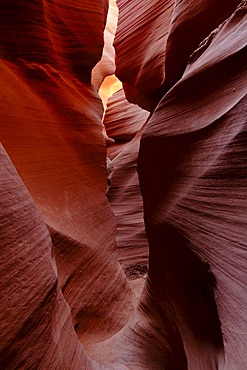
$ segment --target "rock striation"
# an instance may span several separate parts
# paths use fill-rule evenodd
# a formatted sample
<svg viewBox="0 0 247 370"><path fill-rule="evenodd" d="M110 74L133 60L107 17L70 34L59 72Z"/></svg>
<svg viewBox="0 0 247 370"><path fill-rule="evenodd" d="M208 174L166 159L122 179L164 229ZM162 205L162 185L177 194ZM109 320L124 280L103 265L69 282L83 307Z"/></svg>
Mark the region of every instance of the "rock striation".
<svg viewBox="0 0 247 370"><path fill-rule="evenodd" d="M114 75L116 67L115 64L115 50L113 44L117 27L118 17L118 8L116 4L116 0L109 0L109 5L106 23L104 31L104 46L102 52L101 58L92 70L92 83L95 88L98 91L102 85L103 81L109 76Z"/></svg>
<svg viewBox="0 0 247 370"><path fill-rule="evenodd" d="M117 57L117 76L122 80L127 98L150 110L152 114L147 122L141 139L138 166L139 179L143 199L145 225L149 246L149 266L148 277L137 309L128 324L114 337L97 346L99 353L105 353L106 361L118 361L136 369L245 369L247 362L245 350L246 329L246 228L247 224L246 183L247 176L245 163L247 158L246 65L246 1L239 3L228 2L223 13L217 11L218 2L204 3L204 10L191 2L178 2L174 4L167 42L164 67L154 63L150 73L159 69L164 76L162 84L154 77L155 86L147 84L151 75L146 73L145 55L149 29L153 39L155 32L152 27L155 17L150 20L148 29L136 21L142 18L147 21L151 4L140 7L134 13L135 4L119 0L120 13L119 26L115 41ZM139 51L135 56L135 62L129 63L131 42L136 43L138 37L142 47L138 44ZM182 26L186 21L182 14L187 16L187 26L194 28L194 33L186 33ZM174 53L173 59L174 69L169 67L169 57L177 50L177 63ZM181 7L186 4L190 13L180 13ZM213 22L206 22L213 9L215 9ZM205 26L196 31L201 21ZM126 14L133 14L132 23ZM190 38L188 45L184 42L185 37ZM153 46L153 55L159 51ZM122 38L126 48L121 48ZM157 41L160 36L157 28ZM189 26L188 18L193 20Z"/></svg>
<svg viewBox="0 0 247 370"><path fill-rule="evenodd" d="M167 91L181 78L186 67L190 56L204 39L216 28L232 14L240 2L239 0L217 1L213 0L207 1L202 0L195 2L189 0L183 1L177 1L173 0L165 1L156 0L151 2L138 0L132 1L118 0L119 12L119 18L118 27L114 44L116 51L116 58L117 64L116 75L123 83L128 100L139 105L148 110L152 111Z"/></svg>
<svg viewBox="0 0 247 370"><path fill-rule="evenodd" d="M115 32L117 8L110 1L114 21L109 20L104 40L104 32L109 4L107 0L95 1L39 0L27 6L24 2L2 0L0 7L0 134L2 145L0 151L0 232L1 249L0 272L0 369L86 369L245 370L247 365L246 349L247 305L246 283L247 177L247 126L246 78L247 2L238 0L182 1L117 0L119 16L115 40L116 67L112 45ZM115 82L114 72L124 86L109 99L105 110L97 92L106 75ZM131 281L131 267L146 264L148 259L148 277ZM103 122L107 133L102 135Z"/></svg>
<svg viewBox="0 0 247 370"><path fill-rule="evenodd" d="M13 191L12 202L17 208L12 217L15 223L5 230L5 224L0 223L4 229L2 236L7 243L7 254L1 258L1 283L8 286L13 296L2 295L1 313L8 307L10 296L13 301L20 300L14 311L9 311L9 337L3 335L0 348L9 360L4 360L4 368L14 368L18 365L29 369L31 363L40 368L80 368L78 364L87 368L87 360L83 366L82 349L74 332L68 335L61 346L44 347L41 354L36 348L34 336L42 334L39 344L59 341L60 330L64 332L70 317L78 336L85 345L92 340L104 338L120 329L127 320L132 307L130 286L118 261L115 245L116 222L106 197L106 146L102 134L103 105L91 82L91 70L101 57L107 9L107 2L100 1L90 4L86 2L38 1L29 7L15 0L10 6L2 1L0 14L1 22L1 71L0 75L1 99L1 120L0 131L1 141L41 214L46 227L42 224L37 232L37 241L31 246L36 237L35 225L39 220L35 215L32 235L32 215L28 216L28 208L18 211L18 185ZM18 261L22 258L25 266L25 256L22 251L23 238L26 242L31 233L30 249L37 248L37 261L25 271L25 284L20 274L8 275L6 260L18 269ZM28 234L20 229L15 237L21 239L9 256L12 241L9 235L23 221L29 225ZM58 276L58 285L67 304L61 309L55 298L55 282L57 278L50 266L55 256L53 264ZM4 201L16 178L8 177L7 169L1 179L6 185L2 196ZM42 317L42 312L51 312L52 321L47 338ZM51 310L45 297L53 286L54 306ZM26 347L29 354L19 364L16 351L23 351ZM71 336L75 343L67 357L65 348ZM1 211L1 221L8 217L7 209L2 202ZM14 329L16 317L24 315L19 327ZM41 328L36 329L33 323L39 316L40 311ZM54 351L61 357L60 362L50 360ZM57 312L58 308L66 313L62 316ZM35 258L35 252L29 257L32 262ZM5 317L2 317L2 325L6 326ZM46 232L42 244L42 230ZM48 276L42 283L42 278L47 272ZM31 305L30 311L22 308ZM33 319L32 312L38 312ZM52 242L48 237L48 228Z"/></svg>
<svg viewBox="0 0 247 370"><path fill-rule="evenodd" d="M146 321L138 317L124 329L124 334L119 334L118 341L122 346L127 335L130 339L138 332L137 355L133 356L131 350L125 349L134 365L141 368L172 369L245 369L247 360L244 348L246 332L240 328L246 327L246 270L245 266L247 217L246 210L246 170L247 148L246 125L247 121L246 102L246 2L242 2L234 12L232 8L236 3L228 2L223 14L217 14L218 2L209 2L202 14L196 4L188 1L187 12L180 13L181 8L186 2L177 2L174 6L171 24L167 38L164 82L153 90L145 92L140 82L141 77L145 80L144 64L139 66L132 81L127 74L127 60L119 53L119 78L126 70L126 94L132 99L132 90L135 101L147 107L156 92L159 97L163 88L163 96L155 108L142 135L138 163L138 171L143 199L145 224L149 245L149 274L139 308ZM189 27L204 22L206 28L187 35L180 24L186 14L188 18L193 20ZM120 47L121 31L128 28L122 24L128 20L123 16L116 42L116 50ZM147 350L150 346L147 331L156 343L150 351L157 351L155 358ZM132 4L120 1L120 16L125 13ZM212 13L212 6L215 10L214 23L206 22L206 16ZM131 38L136 38L141 26L133 21L136 32L131 32ZM171 56L172 49L177 51L176 58ZM169 57L173 62L174 69L169 66ZM184 41L185 36L190 39L187 45ZM147 39L143 31L143 45ZM204 41L205 32L211 33ZM163 332L163 340L157 338ZM184 44L182 50L175 49ZM144 60L141 53L139 63ZM201 40L199 47L192 52ZM128 30L124 37L128 39Z"/></svg>
<svg viewBox="0 0 247 370"><path fill-rule="evenodd" d="M0 302L1 308L0 365L1 369L33 368L78 368L93 369L92 362L87 357L82 347L79 343L73 327L69 306L65 301L59 286L55 262L51 255L52 243L49 233L40 213L35 206L33 200L24 185L5 151L1 146L0 156L1 162L0 178L1 190L0 194L1 214L1 231L0 235L1 249L1 295Z"/></svg>
<svg viewBox="0 0 247 370"><path fill-rule="evenodd" d="M117 221L117 232L116 239L117 243L118 257L126 272L128 277L143 275L146 271L148 255L148 246L144 228L142 200L136 168L141 135L149 113L136 105L130 103L126 100L123 88L117 92L109 99L104 119L107 135L114 139L114 143L108 146L107 152L108 158L108 183L109 187L107 196Z"/></svg>

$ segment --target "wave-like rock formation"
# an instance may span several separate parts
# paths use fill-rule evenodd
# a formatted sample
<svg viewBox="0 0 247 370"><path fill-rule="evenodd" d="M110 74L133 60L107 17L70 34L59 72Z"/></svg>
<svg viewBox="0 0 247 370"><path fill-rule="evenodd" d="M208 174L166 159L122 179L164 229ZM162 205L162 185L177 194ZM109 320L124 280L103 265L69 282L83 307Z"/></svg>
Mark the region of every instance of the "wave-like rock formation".
<svg viewBox="0 0 247 370"><path fill-rule="evenodd" d="M133 362L141 368L194 369L245 369L247 361L245 349L246 332L246 307L246 228L247 224L246 203L246 170L247 148L246 125L247 121L246 102L246 2L242 2L236 11L232 10L237 4L229 1L222 14L217 2L209 2L200 8L197 3L187 2L174 3L166 49L164 64L153 64L150 73L146 73L147 64L144 56L148 38L137 21L151 6L139 8L139 14L133 12L134 20L128 28L126 15L134 5L120 0L120 16L119 29L116 39L117 61L117 76L123 79L127 97L152 110L156 98L163 95L148 122L142 137L138 165L139 176L144 205L145 225L150 248L148 281L138 310L147 320L136 318L118 336L118 344L123 346L127 335L131 338L137 336L136 352L139 356L125 348ZM122 38L130 48L131 40L137 40L137 35L142 35L138 42L143 44L135 63L128 63L129 49L121 48ZM159 83L157 78L152 78L157 84L148 90L150 75L158 70L164 74L164 81ZM160 7L158 13L153 12L148 30L155 26L160 14ZM195 28L192 34L186 33L183 22L192 28L200 24L205 26ZM150 336L156 343L148 353ZM159 48L153 43L153 56L157 55ZM213 22L208 19L215 9ZM171 58L171 49L177 50L176 54ZM181 7L186 5L187 12L181 12ZM161 40L157 27L157 42ZM170 57L173 61L173 66L169 67ZM211 31L206 40L202 39ZM199 47L192 52L201 40ZM184 41L187 36L188 44Z"/></svg>
<svg viewBox="0 0 247 370"><path fill-rule="evenodd" d="M143 207L136 167L141 135L147 118L150 114L136 105L130 103L126 100L123 88L117 92L109 99L104 119L107 135L114 139L114 143L110 144L107 150L108 160L108 179L109 187L107 196L117 221L117 231L116 240L119 259L129 277L142 275L146 270L148 255L148 245L144 228L143 211Z"/></svg>
<svg viewBox="0 0 247 370"><path fill-rule="evenodd" d="M230 16L240 2L239 0L212 0L208 1L202 0L195 2L188 0L181 1L169 0L142 1L140 0L132 1L118 0L119 12L119 21L115 41L115 45L117 61L117 75L124 85L126 96L130 101L138 104L148 110L153 110L162 97L181 77L186 67L189 57L198 46L198 44L226 19Z"/></svg>
<svg viewBox="0 0 247 370"><path fill-rule="evenodd" d="M58 283L56 266L51 255L52 243L49 233L39 212L4 149L1 146L1 168L0 172L1 196L0 200L1 208L1 232L0 236L1 248L1 334L0 339L1 349L0 364L2 369L40 368L47 369L66 368L82 368L93 369L93 368L77 338L73 326L69 307L65 301Z"/></svg>
<svg viewBox="0 0 247 370"><path fill-rule="evenodd" d="M127 320L131 309L131 291L125 275L118 261L115 246L116 222L106 197L107 180L106 165L106 145L101 133L103 108L100 98L90 83L92 68L100 58L103 46L103 32L106 18L107 2L97 2L90 4L86 2L38 1L29 6L18 1L12 2L10 7L7 1L1 3L0 20L1 26L1 70L0 76L1 98L1 117L0 134L2 143L41 213L47 227L41 226L36 235L37 216L33 222L25 203L18 212L19 197L18 186L13 189L10 206L15 223L9 228L4 222L1 234L7 245L1 261L1 282L9 287L2 296L1 312L6 311L2 321L3 327L8 326L8 335L1 338L0 368L14 368L18 366L55 369L57 361L52 359L53 346L50 352L39 343L40 350L36 349L36 339L41 331L43 337L40 341L57 343L60 339L56 332L65 331L66 320L58 315L55 305L60 306L55 287L55 272L52 281L49 275L49 264L45 270L44 265L55 258L60 290L70 308L74 326L82 342L87 343L96 338L104 338L120 329ZM78 362L83 364L75 344L66 360L66 342L72 337L77 340L75 333L68 336L61 348L57 347L57 356L62 357L60 368L78 368ZM7 179L0 177L4 184L1 188L3 201L16 180L6 169ZM23 238L25 243L34 229L29 249L37 249L37 261L32 265L35 255L34 251L28 260L23 252ZM10 212L3 202L1 206L1 220L5 220ZM7 311L12 300L20 300L14 311ZM16 274L8 269L11 258L16 266ZM46 241L42 245L42 238L47 239L48 228L53 243ZM50 292L54 308L49 308L49 298L44 297ZM28 234L21 229L22 222L27 222ZM12 238L20 239L13 248ZM30 266L22 277L23 266ZM50 313L50 328L45 326ZM20 326L16 327L16 320L20 316ZM36 322L40 319L40 328L36 329ZM42 257L42 252L46 247L46 254ZM43 274L46 278L42 284ZM13 297L7 293L12 291ZM42 237L42 230L46 232Z"/></svg>
<svg viewBox="0 0 247 370"><path fill-rule="evenodd" d="M92 85L96 88L97 92L101 86L104 79L108 76L114 75L116 66L115 65L115 61L114 59L115 55L115 51L113 45L114 40L117 27L118 15L118 8L115 0L109 0L109 7L108 12L107 19L104 32L104 45L101 58L95 66L92 71Z"/></svg>
<svg viewBox="0 0 247 370"><path fill-rule="evenodd" d="M108 1L40 0L30 3L2 0L0 7L0 133L2 145L0 153L0 235L1 249L0 272L0 369L89 369L245 370L247 365L246 349L247 333L246 255L247 225L247 124L246 79L247 2L238 0L174 1L118 0L119 18L115 41L116 57L116 73L111 43L115 30L108 33L109 47L103 50ZM122 82L128 104L121 89L109 100L104 119L108 149L102 134L103 104L97 92L103 79L115 73ZM148 257L148 278L129 281L130 270L121 268L120 260L124 268L146 262ZM135 294L140 294L137 306ZM148 240L149 256L145 247Z"/></svg>

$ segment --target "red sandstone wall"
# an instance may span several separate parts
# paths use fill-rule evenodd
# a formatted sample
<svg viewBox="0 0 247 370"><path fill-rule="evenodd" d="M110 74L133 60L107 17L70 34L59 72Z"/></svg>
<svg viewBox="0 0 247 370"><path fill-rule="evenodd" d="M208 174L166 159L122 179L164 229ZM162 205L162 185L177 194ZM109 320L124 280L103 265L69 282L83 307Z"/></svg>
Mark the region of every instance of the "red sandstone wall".
<svg viewBox="0 0 247 370"><path fill-rule="evenodd" d="M41 368L87 368L82 349L72 328L72 320L79 337L85 346L93 338L102 339L121 328L129 316L131 293L127 280L118 262L115 246L116 222L106 198L106 147L102 134L102 122L103 106L95 90L90 83L92 69L101 56L103 45L103 35L108 1L97 1L93 4L84 2L36 1L31 6L17 0L11 3L1 2L0 21L1 34L0 38L1 56L0 78L1 98L0 110L1 114L0 134L2 143L31 195L43 218L46 228L39 217L32 221L32 211L35 216L37 212L18 204L20 195L18 184L14 189L9 207L16 207L13 226L6 230L4 222L2 236L7 245L1 260L1 284L7 284L12 294L9 298L5 289L2 296L1 312L8 310L9 336L2 335L1 344L3 367L14 368L21 365L26 368L33 364ZM17 175L10 176L7 169L3 174L1 221L9 217L6 195L11 189ZM22 268L26 283L22 283L22 274L9 276L6 263ZM31 248L30 264L35 259L33 266L28 267L23 259L29 254ZM27 242L31 234L30 244L22 257L22 244ZM44 297L50 291L54 287L51 292L52 308ZM43 312L51 315L50 328L46 322L48 317L42 318ZM13 235L14 240L20 239L11 253ZM55 256L55 273L52 268L52 256ZM71 353L65 349L71 339ZM18 298L18 304L12 312L12 306ZM23 316L16 329L16 319ZM41 327L34 326L39 318ZM60 299L68 303L59 306ZM44 341L41 355L38 350ZM52 243L47 233L47 227L51 235ZM5 168L5 156L1 165ZM6 325L4 316L1 324ZM26 347L30 355L24 353ZM71 310L71 318L67 304ZM57 273L59 282L57 286Z"/></svg>
<svg viewBox="0 0 247 370"><path fill-rule="evenodd" d="M241 329L246 327L246 274L245 257L247 235L246 170L247 148L246 125L247 121L246 102L246 2L242 2L237 11L233 12L238 2L224 1L224 12L219 2L174 2L166 45L166 51L163 63L157 63L155 58L144 61L150 47L154 57L160 50L155 41L148 44L149 37L160 42L160 29L156 26L161 13L161 7L149 18L151 2L140 7L138 2L126 2L119 0L120 14L119 27L115 42L117 57L117 75L123 79L126 96L131 100L154 111L147 123L141 142L138 164L139 179L144 203L145 224L150 250L148 279L137 314L118 337L117 348L124 347L130 362L143 368L168 369L245 369L247 362L245 347L246 331ZM136 338L136 353L124 346L126 335L131 339ZM130 47L138 41L134 62L129 63ZM160 82L155 77L159 70L164 79ZM151 75L156 85L148 84ZM137 23L143 17L148 24ZM120 358L117 351L112 358ZM125 15L133 14L132 20ZM122 40L127 47L121 48ZM138 10L134 12L135 4Z"/></svg>
<svg viewBox="0 0 247 370"><path fill-rule="evenodd" d="M119 18L117 34L115 39L117 76L122 80L127 98L152 113L144 127L147 114L115 96L109 103L105 118L108 134L116 139L107 149L102 134L103 106L91 82L91 70L101 57L108 2L36 1L29 6L16 0L10 4L6 1L1 3L0 20L1 63L0 68L0 136L7 153L1 148L0 196L1 256L0 282L1 286L0 368L80 369L103 368L105 363L112 369L246 370L246 231L247 227L246 180L247 143L246 130L247 117L246 106L246 1L235 11L240 1L130 1L118 0ZM118 261L115 245L116 234L123 247L123 257L134 261L144 254L137 247L139 232L143 231L142 204L135 170L137 155L139 180L144 207L144 218L149 247L148 277L138 306L132 316L132 291ZM134 226L133 240L123 227L116 232L116 220L106 198L107 185L106 152L111 159L111 186L108 195L120 225ZM130 242L135 248L130 250L124 249ZM96 362L90 361L83 347ZM122 107L129 113L124 117Z"/></svg>
<svg viewBox="0 0 247 370"><path fill-rule="evenodd" d="M108 161L108 183L109 187L107 196L117 221L117 247L119 259L129 277L137 276L146 270L148 255L148 245L145 233L143 217L143 206L140 192L138 176L136 169L141 135L149 113L136 105L130 103L126 100L123 88L117 92L109 99L104 119L107 135L116 141L110 144L107 149Z"/></svg>

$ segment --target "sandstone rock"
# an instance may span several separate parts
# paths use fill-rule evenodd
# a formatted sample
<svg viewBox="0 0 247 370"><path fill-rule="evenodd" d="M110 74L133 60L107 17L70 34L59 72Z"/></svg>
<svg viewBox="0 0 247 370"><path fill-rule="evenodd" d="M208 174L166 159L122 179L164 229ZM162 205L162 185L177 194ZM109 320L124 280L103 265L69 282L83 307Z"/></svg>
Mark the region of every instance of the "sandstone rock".
<svg viewBox="0 0 247 370"><path fill-rule="evenodd" d="M165 76L165 53L166 45L174 4L174 0L164 1L157 0L153 1L144 1L140 0L132 1L118 0L117 4L119 8L119 21L114 44L116 51L116 75L123 83L127 99L131 102L135 103L148 110L152 110L155 103L155 95L157 90L162 86Z"/></svg>
<svg viewBox="0 0 247 370"><path fill-rule="evenodd" d="M0 354L0 369L9 369L26 368L55 369L59 368L94 369L93 364L87 357L74 331L69 307L66 303L59 287L55 263L51 256L52 250L51 238L39 212L35 206L33 201L2 146L0 150L0 223L1 265L0 274L1 288L0 305L1 309Z"/></svg>
<svg viewBox="0 0 247 370"><path fill-rule="evenodd" d="M138 170L144 205L145 225L150 248L148 277L137 309L129 322L118 334L97 346L98 355L104 353L104 362L119 362L135 369L203 369L245 370L247 362L245 347L247 318L246 309L246 231L247 227L246 178L247 143L246 128L247 119L246 102L246 2L241 3L237 11L231 15L233 2L225 7L225 17L231 16L221 25L222 17L218 14L217 29L207 37L192 54L180 79L161 99L147 123L141 141L138 163ZM136 87L142 73L142 66L138 66L128 87L124 84L127 97L147 107L146 101ZM125 13L127 7L134 9L135 4L120 1L120 23L121 19L121 5L123 10L122 22L131 24ZM123 75L135 65L123 57L119 62L119 69ZM133 36L127 32L123 37L126 44ZM118 46L122 42L119 33ZM138 60L141 52L134 56ZM138 24L133 21L133 28Z"/></svg>
<svg viewBox="0 0 247 370"><path fill-rule="evenodd" d="M194 2L189 0L183 1L144 1L138 0L129 2L124 0L118 0L119 12L119 22L115 42L117 66L116 75L123 83L126 95L128 100L148 110L152 111L162 97L181 77L188 63L189 57L203 40L212 31L232 13L240 2L239 0L216 1L215 0Z"/></svg>
<svg viewBox="0 0 247 370"><path fill-rule="evenodd" d="M92 71L92 84L98 91L102 84L105 78L108 76L114 75L115 71L115 51L113 47L113 43L117 27L118 15L118 8L116 4L116 0L109 0L109 6L107 20L104 32L104 46L101 58L99 62L95 66Z"/></svg>
<svg viewBox="0 0 247 370"><path fill-rule="evenodd" d="M67 0L37 1L28 6L16 0L9 3L5 0L1 3L0 20L0 91L0 138L8 154L1 148L0 189L1 263L0 274L1 293L0 304L0 367L4 369L28 368L51 369L89 369L246 370L246 351L246 231L247 227L246 178L247 145L246 128L246 32L247 28L246 1L162 1L118 0L119 18L115 42L116 52L116 75L121 79L128 100L151 112L147 121L149 113L125 102L122 90L110 98L104 121L108 135L116 139L107 148L102 133L103 105L97 92L104 77L113 75L115 68L112 44L113 32L105 38L111 42L103 52L103 33L109 1L88 2ZM128 281L118 260L131 271L147 260L146 237L144 233L144 220L149 246L148 274L131 285ZM94 87L91 83L92 70L103 53L103 58L93 73ZM142 292L139 301L133 294L134 286ZM107 161L110 181L107 200ZM133 301L138 302L133 312Z"/></svg>
<svg viewBox="0 0 247 370"><path fill-rule="evenodd" d="M190 56L198 46L200 42L206 38L207 36L233 13L240 2L239 0L223 0L218 1L212 0L208 1L200 0L196 2L187 0L185 1L176 1L173 12L170 26L166 49L165 76L164 91L166 91L176 83L181 78L186 67Z"/></svg>
<svg viewBox="0 0 247 370"><path fill-rule="evenodd" d="M101 132L103 107L99 97L90 82L92 66L100 59L103 45L103 32L106 15L106 2L96 2L92 4L81 2L36 2L30 8L16 1L10 5L1 3L1 49L2 53L0 81L1 91L1 117L0 134L2 142L39 210L52 238L53 248L60 287L71 311L74 326L84 345L93 338L104 338L120 329L128 319L131 306L131 291L125 275L118 261L115 247L116 224L114 216L106 197L106 146ZM18 330L18 336L12 336L13 348L20 346L19 341L22 334ZM40 271L48 259L47 255L43 260L39 257L40 268L33 268L33 274ZM28 349L35 362L35 346L30 338ZM58 332L63 329L63 320L58 317L55 325ZM70 362L72 367L79 368L70 355L65 363ZM0 346L7 351L8 346L4 339ZM21 305L16 311L16 315L22 315ZM15 355L11 349L7 355L11 358ZM28 366L28 359L23 362L23 367ZM11 290L12 281L6 281ZM23 293L20 288L20 301ZM29 319L27 313L25 323ZM32 279L31 273L28 278Z"/></svg>
<svg viewBox="0 0 247 370"><path fill-rule="evenodd" d="M130 141L139 132L147 118L148 118L149 112L146 111L137 106L138 105L130 104L126 99L125 94L123 89L119 89L108 101L107 108L104 119L104 123L108 136L114 139L118 142L125 141Z"/></svg>
<svg viewBox="0 0 247 370"><path fill-rule="evenodd" d="M247 361L244 347L246 332L240 329L246 327L246 270L244 266L246 243L247 210L246 197L246 170L247 148L246 125L247 120L246 101L246 2L241 7L202 44L200 48L193 56L182 78L162 99L148 123L141 141L139 164L140 183L143 197L146 229L150 247L149 268L150 284L153 288L153 296L166 320L178 327L181 334L189 369L245 369Z"/></svg>
<svg viewBox="0 0 247 370"><path fill-rule="evenodd" d="M146 269L148 253L147 246L147 242L144 228L142 200L139 187L139 183L136 169L140 140L144 125L150 113L135 105L129 103L126 99L123 89L117 92L109 99L105 116L104 121L108 135L116 141L109 146L107 152L110 159L108 165L108 173L109 189L107 195L109 201L117 220L117 246L119 259L129 277L133 278L144 274Z"/></svg>

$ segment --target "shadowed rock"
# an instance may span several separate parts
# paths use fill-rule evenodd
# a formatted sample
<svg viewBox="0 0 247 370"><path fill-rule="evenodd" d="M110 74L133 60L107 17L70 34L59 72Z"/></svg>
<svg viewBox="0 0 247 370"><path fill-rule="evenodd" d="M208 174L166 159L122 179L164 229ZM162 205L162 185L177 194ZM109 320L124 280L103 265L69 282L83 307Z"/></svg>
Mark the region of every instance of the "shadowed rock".
<svg viewBox="0 0 247 370"><path fill-rule="evenodd" d="M103 50L108 1L37 1L29 5L15 0L10 4L3 0L0 7L0 92L0 135L4 148L0 153L0 222L1 230L0 367L6 369L91 369L246 370L246 289L247 171L246 50L247 28L246 1L162 1L118 0L119 18L115 42L116 52L116 74L122 82L127 99L152 113L127 103L121 90L109 100L105 118L107 135L114 138L107 148L102 133L103 105L96 91L105 77L115 72L112 44ZM100 60L103 51L103 58L93 73L94 87L91 83L91 70ZM147 242L149 246L148 268L146 277ZM108 161L108 197L111 207L107 199L107 168Z"/></svg>

